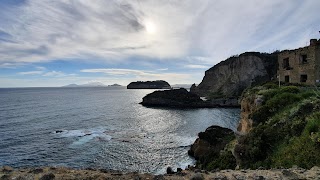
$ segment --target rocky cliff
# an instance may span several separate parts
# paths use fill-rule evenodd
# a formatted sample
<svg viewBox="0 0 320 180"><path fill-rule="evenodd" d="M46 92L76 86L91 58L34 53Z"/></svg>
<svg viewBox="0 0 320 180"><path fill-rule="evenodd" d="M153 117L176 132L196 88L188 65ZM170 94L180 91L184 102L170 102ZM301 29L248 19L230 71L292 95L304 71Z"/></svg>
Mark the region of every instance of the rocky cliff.
<svg viewBox="0 0 320 180"><path fill-rule="evenodd" d="M142 82L144 81L131 82L128 86L127 84L127 89L170 89L171 87L169 83L165 81L161 80L156 80L158 81L148 81Z"/></svg>
<svg viewBox="0 0 320 180"><path fill-rule="evenodd" d="M282 167L287 168L294 166L305 168L310 168L314 166L320 166L320 137L320 89L294 86L283 86L279 88L276 82L269 82L260 86L256 86L248 89L242 94L241 107L241 119L238 127L237 138L225 143L225 147L221 148L219 143L215 143L221 151L214 156L207 156L208 154L205 147L209 148L214 145L205 142L199 135L199 139L192 145L191 151L198 146L203 150L198 152L197 157L202 157L203 161L198 161L198 167L210 170L217 168L221 169L226 168L225 164L229 164L231 169L235 158L237 167L254 169L259 168L278 168ZM222 137L217 134L220 130L214 129L214 131L206 131L210 136Z"/></svg>
<svg viewBox="0 0 320 180"><path fill-rule="evenodd" d="M205 75L201 83L197 86L193 85L190 90L190 91L195 93L201 96L206 96L212 99L216 98L231 97L238 97L242 92L245 88L268 81L275 77L277 70L277 53L267 54L268 53L251 52L247 52L237 56L230 57L226 60L219 63L211 68L205 72Z"/></svg>

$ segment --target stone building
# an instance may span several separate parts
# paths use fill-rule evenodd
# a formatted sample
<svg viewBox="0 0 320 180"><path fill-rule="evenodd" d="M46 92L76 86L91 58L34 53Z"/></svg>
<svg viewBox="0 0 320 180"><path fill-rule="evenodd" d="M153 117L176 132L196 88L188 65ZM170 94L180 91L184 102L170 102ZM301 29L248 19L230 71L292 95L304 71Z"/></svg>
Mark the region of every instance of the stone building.
<svg viewBox="0 0 320 180"><path fill-rule="evenodd" d="M293 50L285 50L279 53L278 58L278 75L281 82L294 83L298 83L302 84L311 85L320 84L320 40L314 39L310 39L310 45L305 47Z"/></svg>

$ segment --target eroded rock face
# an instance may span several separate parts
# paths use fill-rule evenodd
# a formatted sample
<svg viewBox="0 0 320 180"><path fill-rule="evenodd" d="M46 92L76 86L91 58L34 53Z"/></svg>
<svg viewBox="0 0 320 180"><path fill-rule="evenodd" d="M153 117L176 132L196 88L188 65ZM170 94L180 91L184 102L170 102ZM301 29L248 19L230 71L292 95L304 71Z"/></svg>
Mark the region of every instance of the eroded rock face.
<svg viewBox="0 0 320 180"><path fill-rule="evenodd" d="M201 83L197 86L192 86L190 91L195 93L201 96L220 95L222 97L238 97L242 92L245 88L261 83L268 81L275 77L277 69L277 54L270 54L254 52L249 52L241 54L237 57L233 57L226 59L228 60L223 61L206 71L203 79Z"/></svg>
<svg viewBox="0 0 320 180"><path fill-rule="evenodd" d="M207 128L205 132L201 132L198 134L199 138L197 138L195 142L191 146L190 151L189 149L188 154L201 162L203 162L210 157L211 157L215 154L219 154L221 150L223 150L228 143L235 138L234 132L232 130L225 128L217 126L212 126L208 128Z"/></svg>
<svg viewBox="0 0 320 180"><path fill-rule="evenodd" d="M244 94L244 95L241 101L241 109L239 125L238 124L237 131L241 134L246 134L252 129L253 125L253 121L251 118L251 114L257 110L259 106L261 106L264 100L263 96L262 95L250 94Z"/></svg>
<svg viewBox="0 0 320 180"><path fill-rule="evenodd" d="M208 105L202 100L201 100L199 96L193 93L188 92L186 89L181 88L179 89L168 90L160 91L156 91L145 96L142 101L141 104L145 106L151 106L170 107L185 107L194 108L205 107Z"/></svg>

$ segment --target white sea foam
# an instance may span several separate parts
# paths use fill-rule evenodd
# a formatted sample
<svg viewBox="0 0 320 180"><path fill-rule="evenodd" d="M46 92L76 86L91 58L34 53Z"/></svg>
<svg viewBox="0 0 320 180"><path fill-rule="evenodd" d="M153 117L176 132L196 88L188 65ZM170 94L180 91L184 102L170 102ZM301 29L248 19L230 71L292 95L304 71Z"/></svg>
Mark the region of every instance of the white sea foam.
<svg viewBox="0 0 320 180"><path fill-rule="evenodd" d="M61 137L68 138L80 137L79 138L79 139L75 141L70 145L71 147L76 146L82 145L89 142L90 141L96 139L94 140L101 141L108 141L112 139L112 136L105 133L109 131L108 130L104 128L99 127L97 128L88 129L70 130L64 130L60 132L61 131L55 131L55 133Z"/></svg>

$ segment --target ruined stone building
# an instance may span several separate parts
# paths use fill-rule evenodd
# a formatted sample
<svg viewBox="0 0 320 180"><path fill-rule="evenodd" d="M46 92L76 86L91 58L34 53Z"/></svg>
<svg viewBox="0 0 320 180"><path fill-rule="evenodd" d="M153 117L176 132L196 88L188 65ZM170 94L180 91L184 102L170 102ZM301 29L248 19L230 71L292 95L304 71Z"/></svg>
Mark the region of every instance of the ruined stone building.
<svg viewBox="0 0 320 180"><path fill-rule="evenodd" d="M302 84L311 85L320 84L320 40L314 39L310 39L310 45L305 47L293 50L285 50L279 53L278 58L278 64L279 62L278 70L278 74L280 81L290 83L298 83Z"/></svg>

